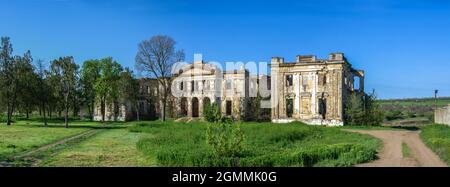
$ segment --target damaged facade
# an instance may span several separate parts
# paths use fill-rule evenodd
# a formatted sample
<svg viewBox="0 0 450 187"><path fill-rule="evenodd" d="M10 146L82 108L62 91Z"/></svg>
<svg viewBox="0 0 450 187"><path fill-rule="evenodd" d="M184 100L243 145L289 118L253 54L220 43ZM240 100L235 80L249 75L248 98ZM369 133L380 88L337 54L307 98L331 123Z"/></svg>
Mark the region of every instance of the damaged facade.
<svg viewBox="0 0 450 187"><path fill-rule="evenodd" d="M246 69L242 68L238 70L230 71L223 71L212 64L206 63L199 61L192 64L184 66L174 75L172 94L175 98L175 108L178 112L179 116L184 117L202 117L203 113L203 110L207 104L217 103L220 108L222 115L227 116L239 117L245 108L242 104L244 100L249 98L249 73Z"/></svg>
<svg viewBox="0 0 450 187"><path fill-rule="evenodd" d="M319 125L340 126L344 124L344 110L346 101L353 92L364 93L364 71L353 69L342 53L331 53L328 59L317 59L315 55L298 56L294 62L286 62L280 57L273 57L270 65L271 71L270 75L250 75L249 71L242 67L237 70L223 71L212 64L201 61L186 65L180 68L172 77L172 93L168 103L169 117L201 117L207 103L217 103L220 107L221 113L225 116L239 117L247 108L243 103L256 96L258 88L262 86L270 92L270 100L264 105L271 110L271 118L273 122L279 123L295 121L302 121L309 124ZM157 81L153 79L142 79L141 84L141 96L137 107L132 103L118 103L107 106L107 120L135 120L138 112L140 116L147 116L139 119L147 119L159 117L161 103L158 99ZM101 120L101 109L97 107L95 119Z"/></svg>
<svg viewBox="0 0 450 187"><path fill-rule="evenodd" d="M285 62L283 58L279 57L273 57L271 64L272 94L271 93L272 117L272 122L288 122L296 120L302 121L309 124L321 125L340 126L344 125L344 109L346 101L352 92L364 92L364 72L353 69L350 63L348 63L343 53L331 53L328 59L317 59L315 55L299 56L298 55L295 62ZM354 89L355 77L359 77L359 89Z"/></svg>

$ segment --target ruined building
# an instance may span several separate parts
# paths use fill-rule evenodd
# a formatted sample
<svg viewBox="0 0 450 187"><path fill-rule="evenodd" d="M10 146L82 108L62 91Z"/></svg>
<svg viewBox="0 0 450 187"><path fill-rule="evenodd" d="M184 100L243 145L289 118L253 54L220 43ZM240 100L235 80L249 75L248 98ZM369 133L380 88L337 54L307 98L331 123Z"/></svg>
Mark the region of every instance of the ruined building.
<svg viewBox="0 0 450 187"><path fill-rule="evenodd" d="M349 95L353 92L364 92L364 72L362 71L353 69L350 63L345 58L343 53L331 53L328 59L317 59L315 55L297 56L295 62L285 62L283 58L279 57L272 57L271 68L272 90L271 94L272 118L272 122L288 122L296 120L302 121L309 124L337 126L342 126L344 123L344 106ZM355 77L359 78L359 90L354 87Z"/></svg>
<svg viewBox="0 0 450 187"><path fill-rule="evenodd" d="M270 65L271 71L270 75L250 75L249 71L243 68L230 71L224 71L211 64L200 61L185 65L177 70L171 78L172 83L171 96L168 103L168 116L176 118L183 117L202 117L205 106L209 103L217 103L220 107L221 113L225 116L231 116L237 118L246 111L251 109L246 108L245 102L253 98L259 87L264 86L268 91L269 95L266 107L271 111L271 118L273 122L280 123L295 121L302 121L308 124L338 126L343 125L345 116L344 112L345 104L352 93L364 93L364 71L354 69L342 53L331 53L328 59L317 59L315 55L298 56L294 62L286 62L280 57L273 57ZM142 79L141 84L141 96L138 104L128 103L114 103L107 108L107 120L118 120L122 121L136 119L138 112L141 119L151 119L160 116L161 104L158 98L158 82L153 79ZM101 120L100 108L97 107L95 119ZM260 82L262 76L266 81ZM269 84L265 87L263 83Z"/></svg>
<svg viewBox="0 0 450 187"><path fill-rule="evenodd" d="M216 102L221 109L222 115L227 116L239 117L239 115L246 108L242 105L242 101L249 98L249 72L242 68L238 70L230 71L223 71L212 64L204 63L203 60L192 64L183 66L174 76L172 94L175 98L175 108L178 112L179 116L196 117L202 117L205 106Z"/></svg>

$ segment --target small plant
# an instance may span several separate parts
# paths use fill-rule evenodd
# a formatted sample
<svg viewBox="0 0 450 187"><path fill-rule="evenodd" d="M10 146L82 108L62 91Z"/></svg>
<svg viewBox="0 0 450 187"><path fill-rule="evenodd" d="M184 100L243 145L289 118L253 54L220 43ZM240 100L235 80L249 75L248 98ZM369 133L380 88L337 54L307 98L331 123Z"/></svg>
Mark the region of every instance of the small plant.
<svg viewBox="0 0 450 187"><path fill-rule="evenodd" d="M224 119L219 123L213 123L208 125L206 136L207 142L214 150L216 156L221 157L229 157L238 156L240 152L241 152L243 148L242 144L244 140L244 135L240 127L240 124L232 125L229 120Z"/></svg>

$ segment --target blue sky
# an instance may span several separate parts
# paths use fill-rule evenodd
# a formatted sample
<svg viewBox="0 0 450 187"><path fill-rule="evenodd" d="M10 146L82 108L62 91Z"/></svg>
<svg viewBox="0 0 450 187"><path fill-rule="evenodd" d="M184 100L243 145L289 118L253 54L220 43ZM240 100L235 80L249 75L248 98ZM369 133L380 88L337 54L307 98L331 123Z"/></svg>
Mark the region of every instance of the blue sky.
<svg viewBox="0 0 450 187"><path fill-rule="evenodd" d="M380 98L432 97L434 89L440 89L440 96L450 96L450 1L428 0L398 0L394 1L382 0L357 0L323 1L314 0L298 1L287 1L279 0L271 1L257 0L239 1L169 0L163 1L123 0L0 0L0 35L11 37L16 55L31 49L34 58L49 61L60 56L72 55L80 65L84 60L111 56L124 66L134 68L134 60L139 42L157 34L169 35L177 41L177 47L185 50L188 61L193 61L193 53L202 53L204 60L224 62L233 61L270 61L271 56L281 56L292 62L297 54L315 54L320 58L326 58L330 52L343 51L354 68L366 70L366 92L375 88Z"/></svg>

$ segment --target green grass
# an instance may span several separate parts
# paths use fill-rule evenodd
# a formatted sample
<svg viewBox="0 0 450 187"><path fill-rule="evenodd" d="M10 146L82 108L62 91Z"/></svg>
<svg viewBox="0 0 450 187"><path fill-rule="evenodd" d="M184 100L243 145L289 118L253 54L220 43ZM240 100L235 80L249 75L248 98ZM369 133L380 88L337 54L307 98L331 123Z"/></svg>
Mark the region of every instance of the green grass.
<svg viewBox="0 0 450 187"><path fill-rule="evenodd" d="M62 121L55 121L44 127L40 121L30 120L16 121L13 126L0 125L0 161L6 161L12 166L51 166L76 166L201 166L341 166L350 166L375 159L376 150L380 147L380 141L370 136L342 131L341 128L331 128L305 125L301 123L282 124L262 123L243 123L241 127L245 135L244 150L234 157L217 157L205 140L207 123L198 121L187 123L178 123L173 121L163 122L115 123L103 125L97 122L86 122L78 121L71 123L69 129L64 128ZM44 151L38 152L24 159L10 160L15 156L27 151L82 133L88 130L95 130L97 134L73 140Z"/></svg>
<svg viewBox="0 0 450 187"><path fill-rule="evenodd" d="M137 149L144 153L147 157L156 161L158 166L247 166L251 167L258 166L351 166L355 164L366 162L376 158L376 151L380 145L380 140L365 135L341 131L340 128L332 128L313 126L308 126L300 123L282 124L260 123L244 123L241 127L245 134L244 149L237 157L219 157L215 155L211 147L207 144L205 139L207 124L202 122L188 123L177 123L171 122L167 123L155 122L149 123L141 123L129 128L130 132L142 132L150 135L140 139L137 143Z"/></svg>
<svg viewBox="0 0 450 187"><path fill-rule="evenodd" d="M403 142L402 145L402 150L403 158L407 158L411 156L410 150L407 144Z"/></svg>
<svg viewBox="0 0 450 187"><path fill-rule="evenodd" d="M46 127L39 123L27 122L18 122L11 126L7 126L3 124L0 125L0 160L8 159L17 154L26 151L48 144L52 143L56 141L82 132L90 129L89 125L80 123L81 124L73 124L73 127L68 129L65 128L61 125L55 124L51 124Z"/></svg>
<svg viewBox="0 0 450 187"><path fill-rule="evenodd" d="M69 147L40 164L40 166L47 166L51 167L55 166L62 167L123 167L148 166L155 166L151 159L146 159L142 153L136 150L136 143L142 135L138 133L134 133L130 132L126 129L113 129L109 130L103 131L92 137L87 139L81 143L72 147Z"/></svg>
<svg viewBox="0 0 450 187"><path fill-rule="evenodd" d="M440 156L440 158L450 166L450 127L446 125L429 125L431 126L426 126L421 128L422 130L421 137L424 141L434 152Z"/></svg>

